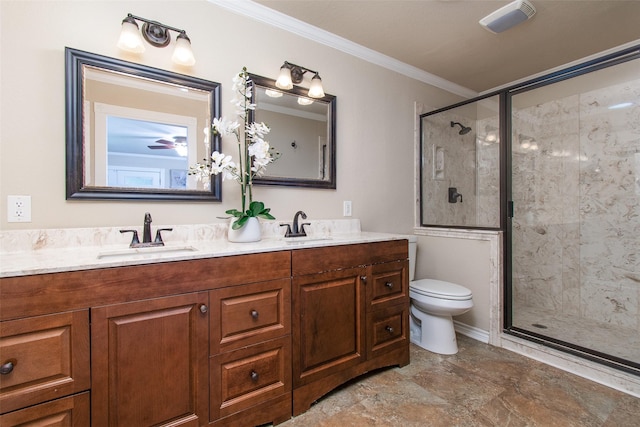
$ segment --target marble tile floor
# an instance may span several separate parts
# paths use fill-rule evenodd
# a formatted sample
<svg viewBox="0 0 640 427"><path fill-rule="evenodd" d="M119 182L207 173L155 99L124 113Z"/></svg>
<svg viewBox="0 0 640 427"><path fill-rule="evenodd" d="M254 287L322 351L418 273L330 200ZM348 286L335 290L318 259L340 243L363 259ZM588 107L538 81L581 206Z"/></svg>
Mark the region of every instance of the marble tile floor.
<svg viewBox="0 0 640 427"><path fill-rule="evenodd" d="M579 344L591 349L640 364L640 335L635 328L610 324L582 317L565 315L554 310L547 310L516 303L513 312L513 325L529 331L570 343Z"/></svg>
<svg viewBox="0 0 640 427"><path fill-rule="evenodd" d="M560 426L564 427L581 426L625 427L640 426L640 399L609 388L509 351L488 345L467 337L458 335L459 353L455 355L437 355L411 344L411 364L402 368L389 368L370 373L342 386L320 399L305 413L279 425L283 427L330 427L389 426L393 427L430 426L510 426Z"/></svg>

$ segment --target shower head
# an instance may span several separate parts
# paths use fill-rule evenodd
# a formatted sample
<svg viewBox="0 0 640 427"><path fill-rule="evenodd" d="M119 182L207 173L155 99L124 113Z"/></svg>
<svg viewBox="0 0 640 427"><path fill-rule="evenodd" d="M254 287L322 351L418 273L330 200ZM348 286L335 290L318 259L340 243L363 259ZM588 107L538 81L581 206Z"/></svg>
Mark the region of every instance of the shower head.
<svg viewBox="0 0 640 427"><path fill-rule="evenodd" d="M469 127L467 127L458 122L455 122L451 121L450 124L451 127L453 127L456 125L460 126L461 130L459 131L459 135L464 135L468 133L473 129Z"/></svg>

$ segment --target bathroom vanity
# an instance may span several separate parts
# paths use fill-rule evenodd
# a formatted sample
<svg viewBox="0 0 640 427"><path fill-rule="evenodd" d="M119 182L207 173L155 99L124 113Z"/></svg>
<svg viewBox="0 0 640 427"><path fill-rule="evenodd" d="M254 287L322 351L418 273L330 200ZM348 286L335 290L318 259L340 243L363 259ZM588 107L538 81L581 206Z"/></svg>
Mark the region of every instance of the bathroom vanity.
<svg viewBox="0 0 640 427"><path fill-rule="evenodd" d="M177 426L226 425L251 426L272 422L276 425L308 409L315 400L346 381L379 367L409 364L408 291L408 264L407 241L400 236L361 233L344 238L302 242L266 241L253 248L239 244L240 250L224 250L202 247L196 252L134 257L103 256L89 264L4 274L0 281L0 355L3 373L0 377L0 425L9 426L38 421L42 425L101 426L166 425Z"/></svg>

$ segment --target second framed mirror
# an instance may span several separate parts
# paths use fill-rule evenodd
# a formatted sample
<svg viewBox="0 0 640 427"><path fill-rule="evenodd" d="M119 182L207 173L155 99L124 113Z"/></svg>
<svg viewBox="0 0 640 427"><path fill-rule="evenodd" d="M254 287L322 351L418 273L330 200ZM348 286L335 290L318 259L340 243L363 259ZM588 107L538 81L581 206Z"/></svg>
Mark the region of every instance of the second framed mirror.
<svg viewBox="0 0 640 427"><path fill-rule="evenodd" d="M267 175L255 179L253 183L263 185L276 185L336 189L336 97L328 94L319 99L308 98L306 89L296 86L290 90L283 90L276 87L274 80L252 74L251 79L254 85L253 95L256 106L252 120L266 123L271 129L267 139L272 147L280 151L280 158L269 166Z"/></svg>

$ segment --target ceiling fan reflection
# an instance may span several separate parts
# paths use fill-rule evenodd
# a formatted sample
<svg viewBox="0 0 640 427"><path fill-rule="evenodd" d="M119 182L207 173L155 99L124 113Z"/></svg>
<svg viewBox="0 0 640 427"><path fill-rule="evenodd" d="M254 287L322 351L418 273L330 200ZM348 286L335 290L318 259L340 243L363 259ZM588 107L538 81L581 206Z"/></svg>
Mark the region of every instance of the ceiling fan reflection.
<svg viewBox="0 0 640 427"><path fill-rule="evenodd" d="M155 141L156 143L162 145L148 145L148 149L174 149L178 155L183 157L187 155L187 138L182 136L173 137L173 141L165 139L160 139Z"/></svg>

